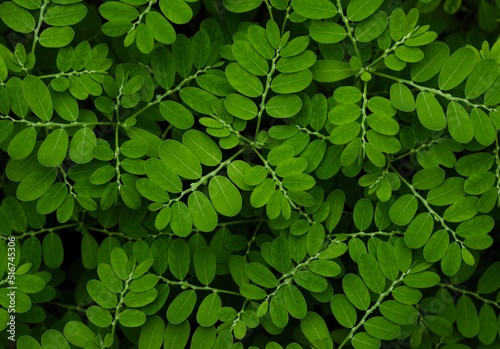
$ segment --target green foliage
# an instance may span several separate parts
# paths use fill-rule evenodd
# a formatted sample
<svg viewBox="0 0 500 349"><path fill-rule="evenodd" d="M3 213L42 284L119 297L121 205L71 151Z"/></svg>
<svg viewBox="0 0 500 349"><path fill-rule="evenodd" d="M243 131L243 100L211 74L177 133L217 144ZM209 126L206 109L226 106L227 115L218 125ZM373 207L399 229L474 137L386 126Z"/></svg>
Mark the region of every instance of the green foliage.
<svg viewBox="0 0 500 349"><path fill-rule="evenodd" d="M77 0L0 0L0 256L0 348L8 348L14 338L17 348L290 348L496 348L500 346L500 264L494 231L500 208L500 95L498 22L500 1L438 0L401 1L375 0L131 0L84 2ZM13 309L10 286L16 287ZM16 333L9 324L14 315Z"/></svg>

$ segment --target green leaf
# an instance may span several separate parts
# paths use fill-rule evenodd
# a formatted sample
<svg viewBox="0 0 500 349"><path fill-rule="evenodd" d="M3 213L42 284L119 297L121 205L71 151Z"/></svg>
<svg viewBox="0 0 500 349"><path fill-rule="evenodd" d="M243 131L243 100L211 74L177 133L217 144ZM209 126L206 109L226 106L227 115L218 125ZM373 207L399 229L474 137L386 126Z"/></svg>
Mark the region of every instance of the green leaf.
<svg viewBox="0 0 500 349"><path fill-rule="evenodd" d="M379 262L380 268L385 277L390 280L394 280L398 276L399 272L397 268L394 256L394 249L392 245L386 242L381 242L377 249L377 258Z"/></svg>
<svg viewBox="0 0 500 349"><path fill-rule="evenodd" d="M356 334L352 337L351 342L352 344L355 349L372 349L380 348L381 344L381 343L380 339L374 337L365 332L361 332Z"/></svg>
<svg viewBox="0 0 500 349"><path fill-rule="evenodd" d="M0 19L9 27L15 31L21 33L31 33L35 28L35 20L31 14L27 10L16 4L10 1L5 1L0 6Z"/></svg>
<svg viewBox="0 0 500 349"><path fill-rule="evenodd" d="M471 119L472 126L474 130L474 136L477 141L481 144L485 146L491 145L495 140L497 129L493 125L489 116L484 112L478 108L474 108L471 112Z"/></svg>
<svg viewBox="0 0 500 349"><path fill-rule="evenodd" d="M299 112L302 106L302 102L300 98L296 95L277 95L268 100L266 104L266 111L268 115L277 118L288 118L293 116Z"/></svg>
<svg viewBox="0 0 500 349"><path fill-rule="evenodd" d="M302 16L313 19L319 19L330 18L336 15L338 11L334 4L328 1L324 0L295 0L292 2L292 6L295 11Z"/></svg>
<svg viewBox="0 0 500 349"><path fill-rule="evenodd" d="M424 50L424 59L412 65L411 74L412 80L416 82L423 82L428 80L440 72L444 65L447 61L450 55L450 51L447 45L443 43L439 42L434 42L427 46Z"/></svg>
<svg viewBox="0 0 500 349"><path fill-rule="evenodd" d="M167 320L174 325L179 324L186 320L192 312L196 303L197 296L194 290L187 290L180 293L177 297L173 299L168 307L167 312Z"/></svg>
<svg viewBox="0 0 500 349"><path fill-rule="evenodd" d="M410 325L414 323L417 319L419 314L417 310L413 307L409 305L400 303L400 302L394 300L390 300L382 303L379 308L382 315L387 319L397 324L402 325Z"/></svg>
<svg viewBox="0 0 500 349"><path fill-rule="evenodd" d="M61 93L51 92L53 106L55 110L61 117L67 121L74 121L78 118L79 114L78 104L75 98L67 90Z"/></svg>
<svg viewBox="0 0 500 349"><path fill-rule="evenodd" d="M448 128L451 135L457 142L463 143L467 143L471 141L474 135L474 129L473 124L467 112L464 107L460 104L453 101L448 104L447 112L448 124Z"/></svg>
<svg viewBox="0 0 500 349"><path fill-rule="evenodd" d="M184 237L188 236L191 233L193 221L191 214L186 204L179 201L172 204L171 209L171 214L170 225L172 230L177 236Z"/></svg>
<svg viewBox="0 0 500 349"><path fill-rule="evenodd" d="M196 81L199 86L205 90L217 96L225 97L234 92L234 90L225 76L221 74L222 75L210 74L205 75L197 76ZM196 48L195 52L200 49Z"/></svg>
<svg viewBox="0 0 500 349"><path fill-rule="evenodd" d="M431 189L436 187L442 183L445 177L445 171L439 167L429 167L419 171L413 176L412 181L413 186L418 189Z"/></svg>
<svg viewBox="0 0 500 349"><path fill-rule="evenodd" d="M497 329L494 325L495 323L496 315L491 305L487 304L483 304L480 310L478 318L479 318L479 328L478 337L481 342L482 343L487 345L492 343L495 339L497 335Z"/></svg>
<svg viewBox="0 0 500 349"><path fill-rule="evenodd" d="M92 149L96 146L97 142L95 134L92 129L87 127L83 127L76 132L73 136L70 142L69 151L69 155L70 159L76 163L80 164L84 164L89 162L93 159L92 153Z"/></svg>
<svg viewBox="0 0 500 349"><path fill-rule="evenodd" d="M462 335L468 338L473 338L479 333L480 327L479 316L478 318L477 310L473 302L470 297L466 295L462 295L458 300L456 309L457 313L457 318L456 322L458 330Z"/></svg>
<svg viewBox="0 0 500 349"><path fill-rule="evenodd" d="M483 152L480 152L468 155L467 155L459 159L456 164L455 169L460 175L469 177L469 176L489 170L493 164L494 160L493 155L488 153ZM454 199L450 204L455 201Z"/></svg>
<svg viewBox="0 0 500 349"><path fill-rule="evenodd" d="M462 178L456 177L451 177L446 179L443 183L436 187L430 190L427 195L427 201L433 205L440 206L450 205L465 196L465 193L463 189L464 183L465 182Z"/></svg>
<svg viewBox="0 0 500 349"><path fill-rule="evenodd" d="M198 311L196 317L197 322L202 326L207 327L214 325L218 320L217 312L221 307L221 300L220 296L216 293L212 293L205 297L199 306Z"/></svg>
<svg viewBox="0 0 500 349"><path fill-rule="evenodd" d="M178 280L182 280L186 277L189 270L190 260L190 251L188 246L186 242L182 239L176 239L170 243L168 250L168 264L172 273Z"/></svg>
<svg viewBox="0 0 500 349"><path fill-rule="evenodd" d="M165 336L165 325L163 320L158 316L153 316L148 318L144 325L141 328L138 345L138 349L159 349L163 343Z"/></svg>
<svg viewBox="0 0 500 349"><path fill-rule="evenodd" d="M43 279L36 275L27 274L19 275L20 269L19 267L16 272L17 276L16 277L16 287L19 292L30 293L36 293L40 291L45 287L45 283Z"/></svg>
<svg viewBox="0 0 500 349"><path fill-rule="evenodd" d="M281 57L290 57L295 56L301 53L306 49L309 44L310 40L308 36L298 36L288 41L285 45L280 52Z"/></svg>
<svg viewBox="0 0 500 349"><path fill-rule="evenodd" d="M306 301L304 297L298 288L293 285L288 285L284 287L284 293L283 293L285 305L289 314L293 317L297 319L301 319L305 317L307 313L307 305Z"/></svg>
<svg viewBox="0 0 500 349"><path fill-rule="evenodd" d="M396 48L395 53L396 57L405 62L414 63L421 61L424 57L424 52L420 49L416 47L402 46L398 46L400 47Z"/></svg>
<svg viewBox="0 0 500 349"><path fill-rule="evenodd" d="M469 219L475 216L478 212L477 206L478 198L470 196L466 196L458 200L454 204L447 208L443 215L444 220L451 222L461 222Z"/></svg>
<svg viewBox="0 0 500 349"><path fill-rule="evenodd" d="M120 293L123 288L123 282L116 274L110 264L103 263L99 263L97 269L97 273L102 282L107 289L114 293Z"/></svg>
<svg viewBox="0 0 500 349"><path fill-rule="evenodd" d="M494 174L488 171L480 173L473 175L466 180L464 184L464 189L467 194L475 195L479 195L484 193L488 191L493 185L495 180Z"/></svg>
<svg viewBox="0 0 500 349"><path fill-rule="evenodd" d="M134 309L125 309L124 311L119 314L118 319L121 325L125 327L138 327L143 325L146 321L146 315L141 311Z"/></svg>
<svg viewBox="0 0 500 349"><path fill-rule="evenodd" d="M229 113L243 120L251 120L257 116L257 108L254 102L248 98L238 94L229 94L224 101L224 105Z"/></svg>
<svg viewBox="0 0 500 349"><path fill-rule="evenodd" d="M40 345L34 338L27 335L21 335L17 340L17 348L20 349L43 349ZM4 310L7 315L8 317L8 314L6 310Z"/></svg>
<svg viewBox="0 0 500 349"><path fill-rule="evenodd" d="M192 40L193 56L193 60L195 68L200 69L206 65L209 58L210 52L210 38L205 30L200 30L193 36Z"/></svg>
<svg viewBox="0 0 500 349"><path fill-rule="evenodd" d="M54 168L42 168L32 172L23 179L17 188L16 195L19 200L24 201L31 201L40 198L51 187L55 180L57 175L57 170Z"/></svg>
<svg viewBox="0 0 500 349"><path fill-rule="evenodd" d="M14 160L20 160L26 158L33 150L35 146L37 135L36 129L34 127L30 127L25 129L20 132L11 140L7 149L8 155Z"/></svg>
<svg viewBox="0 0 500 349"><path fill-rule="evenodd" d="M391 220L396 224L402 226L406 225L411 222L417 210L418 204L417 200L414 196L409 194L405 194L398 199L390 208L389 213Z"/></svg>
<svg viewBox="0 0 500 349"><path fill-rule="evenodd" d="M21 79L17 77L11 77L7 82L7 90L11 108L14 114L22 118L26 117L28 113L29 107L27 102L23 95L22 88L23 83Z"/></svg>
<svg viewBox="0 0 500 349"><path fill-rule="evenodd" d="M342 62L334 60L317 60L315 64L311 67L311 71L313 75L313 79L318 82L333 82L343 80L355 74L350 64L346 62Z"/></svg>
<svg viewBox="0 0 500 349"><path fill-rule="evenodd" d="M407 275L403 280L406 286L417 288L427 288L432 287L439 283L441 279L439 275L433 272L429 271L423 271Z"/></svg>
<svg viewBox="0 0 500 349"><path fill-rule="evenodd" d="M187 179L196 179L200 178L202 172L200 162L198 159L190 149L181 143L170 139L164 141L160 146L159 151L161 159L179 175Z"/></svg>
<svg viewBox="0 0 500 349"><path fill-rule="evenodd" d="M232 51L236 60L240 65L251 73L258 76L262 76L267 75L269 70L269 66L266 59L260 55L258 51L247 41L240 40L233 43L232 47Z"/></svg>
<svg viewBox="0 0 500 349"><path fill-rule="evenodd" d="M354 224L359 231L366 231L372 223L373 217L373 206L371 202L365 198L361 198L356 204L354 208L353 216Z"/></svg>
<svg viewBox="0 0 500 349"><path fill-rule="evenodd" d="M169 89L173 85L176 73L174 61L170 52L163 46L158 46L151 54L151 65L154 75L155 79L162 88ZM177 127L179 126L173 125Z"/></svg>
<svg viewBox="0 0 500 349"><path fill-rule="evenodd" d="M390 321L383 317L376 316L367 320L364 324L364 328L367 332L369 334L376 338L384 340L392 340L398 337L401 331L400 326Z"/></svg>
<svg viewBox="0 0 500 349"><path fill-rule="evenodd" d="M252 281L258 285L268 288L275 287L278 283L278 281L272 272L262 264L256 262L252 262L246 266L245 270L248 276Z"/></svg>
<svg viewBox="0 0 500 349"><path fill-rule="evenodd" d="M184 87L180 92L180 96L183 102L196 111L200 113L209 115L213 113L213 106L218 103L218 99L213 95L201 89L194 87Z"/></svg>
<svg viewBox="0 0 500 349"><path fill-rule="evenodd" d="M66 338L70 343L79 347L84 347L87 341L93 341L94 336L94 332L87 326L81 322L77 321L69 321L64 327L64 334Z"/></svg>
<svg viewBox="0 0 500 349"><path fill-rule="evenodd" d="M174 171L164 162L158 159L148 159L144 164L144 168L147 175L155 184L159 185L162 189L167 191L171 193L178 193L182 191L182 183L180 179Z"/></svg>
<svg viewBox="0 0 500 349"><path fill-rule="evenodd" d="M276 174L281 177L288 177L292 175L298 174L302 174L302 172L306 170L308 164L306 159L300 158L292 158L290 159L286 159L279 164L276 168Z"/></svg>
<svg viewBox="0 0 500 349"><path fill-rule="evenodd" d="M199 326L194 332L191 341L191 349L211 349L216 341L216 332L213 326L209 327L205 327Z"/></svg>
<svg viewBox="0 0 500 349"><path fill-rule="evenodd" d="M334 128L330 134L330 141L334 144L345 144L350 142L357 137L361 129L361 124L357 122L351 122L344 124ZM359 141L361 140L358 138Z"/></svg>
<svg viewBox="0 0 500 349"><path fill-rule="evenodd" d="M264 90L262 83L257 76L253 75L245 69L238 63L232 63L227 66L225 70L226 76L229 82L233 88L242 94L248 97L257 97L261 96Z"/></svg>
<svg viewBox="0 0 500 349"><path fill-rule="evenodd" d="M68 148L68 136L67 132L63 129L59 129L50 133L45 139L39 149L38 154L38 159L41 164L48 167L55 167L62 163L66 155Z"/></svg>
<svg viewBox="0 0 500 349"><path fill-rule="evenodd" d="M280 328L285 328L289 320L288 316L288 312L284 302L283 292L281 289L275 296L271 298L269 305L269 314L273 324Z"/></svg>
<svg viewBox="0 0 500 349"><path fill-rule="evenodd" d="M167 349L178 349L185 348L189 338L190 332L190 326L189 322L185 321L183 323L177 324L168 323L165 333L164 345L163 347Z"/></svg>
<svg viewBox="0 0 500 349"><path fill-rule="evenodd" d="M137 279L133 281L130 284L130 285L129 289L134 292L141 292L146 291L153 288L157 283L159 279L156 275L150 274L143 275L138 278L136 278L136 273L138 269L136 269L133 274L133 277Z"/></svg>
<svg viewBox="0 0 500 349"><path fill-rule="evenodd" d="M405 112L412 112L416 107L415 100L412 93L409 88L405 85L401 83L395 83L391 85L390 92L390 99L393 106L398 109Z"/></svg>
<svg viewBox="0 0 500 349"><path fill-rule="evenodd" d="M500 288L500 278L497 276L500 276L500 262L496 261L489 266L481 276L478 283L477 288L477 292L481 294L488 294L494 292Z"/></svg>
<svg viewBox="0 0 500 349"><path fill-rule="evenodd" d="M45 47L50 48L56 48L63 47L69 44L73 39L75 35L74 31L71 27L67 26L60 27L50 27L46 29L40 34L39 39L40 44Z"/></svg>
<svg viewBox="0 0 500 349"><path fill-rule="evenodd" d="M449 235L447 231L443 229L440 229L432 235L425 245L423 252L425 259L429 262L434 263L442 259L446 253L449 243Z"/></svg>
<svg viewBox="0 0 500 349"><path fill-rule="evenodd" d="M407 228L404 239L407 246L413 249L421 248L427 241L430 237L434 227L434 219L430 213L422 213L417 216L411 223Z"/></svg>
<svg viewBox="0 0 500 349"><path fill-rule="evenodd" d="M191 20L193 13L189 5L185 1L181 0L160 0L159 2L160 8L163 13L167 18L170 21L176 24L185 24Z"/></svg>
<svg viewBox="0 0 500 349"><path fill-rule="evenodd" d="M309 311L305 317L300 321L300 327L303 333L310 343L322 343L324 348L327 348L325 342L331 341L328 328L324 320L320 315L315 312ZM333 347L333 344L330 344L330 347Z"/></svg>
<svg viewBox="0 0 500 349"><path fill-rule="evenodd" d="M475 54L473 50L467 47L462 47L453 53L447 60L441 68L438 83L441 90L448 90L454 88L467 78L474 68L475 60Z"/></svg>
<svg viewBox="0 0 500 349"><path fill-rule="evenodd" d="M262 0L250 0L242 2L237 0L223 0L223 4L225 8L232 12L237 13L242 13L250 11L260 6L262 2Z"/></svg>
<svg viewBox="0 0 500 349"><path fill-rule="evenodd" d="M441 130L445 128L447 123L445 115L443 110L441 106L435 97L431 94L427 92L420 92L417 96L416 102L417 114L419 119L423 126L430 130L437 131Z"/></svg>
<svg viewBox="0 0 500 349"><path fill-rule="evenodd" d="M69 4L67 5L62 5L51 7L47 11L44 15L43 20L48 24L52 26L61 26L74 25L82 21L85 17L87 13L87 8L82 4Z"/></svg>
<svg viewBox="0 0 500 349"><path fill-rule="evenodd" d="M340 25L336 23L332 22L320 22L316 21L309 27L311 38L319 43L323 43L327 44L332 43L336 43L342 41L347 35L345 29Z"/></svg>
<svg viewBox="0 0 500 349"><path fill-rule="evenodd" d="M298 72L290 73L283 73L279 74L272 80L271 87L272 90L277 93L287 94L299 92L303 90L309 86L312 80L312 75L310 71L306 69Z"/></svg>
<svg viewBox="0 0 500 349"><path fill-rule="evenodd" d="M188 200L188 208L191 214L194 226L199 230L203 232L210 232L214 230L217 224L217 214L210 201L201 191L195 191L189 195Z"/></svg>
<svg viewBox="0 0 500 349"><path fill-rule="evenodd" d="M158 292L156 289L152 288L147 291L143 292L127 292L124 298L124 304L128 307L133 307L137 308L139 307L143 307L152 302L156 299Z"/></svg>
<svg viewBox="0 0 500 349"><path fill-rule="evenodd" d="M149 11L146 16L146 23L154 38L157 41L164 44L172 44L176 38L175 34L175 30L171 24L167 21L163 15L156 11Z"/></svg>
<svg viewBox="0 0 500 349"><path fill-rule="evenodd" d="M386 281L377 261L372 255L366 253L359 255L358 264L360 274L367 287L374 292L380 294L384 291Z"/></svg>
<svg viewBox="0 0 500 349"><path fill-rule="evenodd" d="M59 349L70 349L70 347L67 341L61 333L56 330L52 329L49 329L43 333L42 338L41 337L42 348L51 347Z"/></svg>
<svg viewBox="0 0 500 349"><path fill-rule="evenodd" d="M411 249L408 247L406 245L403 238L399 238L394 245L394 254L396 265L401 272L407 272L412 262L412 256Z"/></svg>
<svg viewBox="0 0 500 349"><path fill-rule="evenodd" d="M24 97L29 106L32 110L40 119L44 121L48 121L52 118L53 112L53 106L51 97L47 86L43 83L41 79L32 75L27 75L24 79L22 83L22 88Z"/></svg>
<svg viewBox="0 0 500 349"><path fill-rule="evenodd" d="M342 280L342 284L344 292L350 302L357 308L361 310L367 310L370 304L370 296L367 288L365 284L360 277L354 274L346 274Z"/></svg>
<svg viewBox="0 0 500 349"><path fill-rule="evenodd" d="M93 300L102 307L106 309L114 309L116 306L118 301L116 295L110 291L105 287L103 283L97 280L90 280L87 284L86 288L88 293Z"/></svg>
<svg viewBox="0 0 500 349"><path fill-rule="evenodd" d="M99 13L105 18L109 20L120 20L129 22L134 20L140 15L136 8L130 5L118 2L119 1L111 1L101 4L99 8Z"/></svg>
<svg viewBox="0 0 500 349"><path fill-rule="evenodd" d="M128 258L125 252L120 248L114 248L111 253L111 264L115 273L120 279L124 281L128 279L130 275L130 271L128 269Z"/></svg>
<svg viewBox="0 0 500 349"><path fill-rule="evenodd" d="M369 1L371 0L353 0L348 4L347 9L347 16L349 20L354 21L360 21L367 18L371 15L379 8L383 1L381 0Z"/></svg>
<svg viewBox="0 0 500 349"><path fill-rule="evenodd" d="M193 261L196 275L198 279L201 283L205 285L209 285L213 280L215 276L216 272L216 258L215 254L211 248L205 247L199 247L195 252Z"/></svg>
<svg viewBox="0 0 500 349"><path fill-rule="evenodd" d="M258 208L263 206L268 203L276 187L276 184L274 180L269 178L265 178L260 184L259 183L252 192L250 198L250 202L253 207Z"/></svg>
<svg viewBox="0 0 500 349"><path fill-rule="evenodd" d="M462 262L462 258L461 249L458 242L454 241L449 245L445 255L441 261L441 268L444 274L448 276L452 276L458 273Z"/></svg>
<svg viewBox="0 0 500 349"><path fill-rule="evenodd" d="M284 178L282 182L284 186L288 189L293 190L308 190L312 188L316 183L314 177L307 174L301 173L292 174L288 175Z"/></svg>
<svg viewBox="0 0 500 349"><path fill-rule="evenodd" d="M332 299L330 304L332 312L339 324L347 328L352 328L356 325L357 321L357 313L355 308L346 296L342 294L336 294Z"/></svg>
<svg viewBox="0 0 500 349"><path fill-rule="evenodd" d="M239 289L241 294L245 297L249 299L256 300L260 300L266 298L267 294L266 291L259 287L252 284L242 284ZM248 279L247 277L247 281L248 283Z"/></svg>
<svg viewBox="0 0 500 349"><path fill-rule="evenodd" d="M67 187L64 183L59 182L52 185L40 198L37 202L36 208L39 213L44 214L48 214L53 212L59 208L63 203L65 199L68 192Z"/></svg>
<svg viewBox="0 0 500 349"><path fill-rule="evenodd" d="M488 58L481 61L475 65L467 81L465 88L465 94L467 99L473 99L481 95L488 90L495 81L498 74L497 63L494 59Z"/></svg>
<svg viewBox="0 0 500 349"><path fill-rule="evenodd" d="M287 272L291 265L292 259L291 249L290 244L287 239L282 237L278 237L272 242L271 247L270 255L271 259L271 263L274 268L283 274Z"/></svg>
<svg viewBox="0 0 500 349"><path fill-rule="evenodd" d="M208 166L217 166L221 162L222 158L222 153L220 149L212 139L204 133L196 130L189 130L183 134L182 140L183 144L189 148L195 155L202 164Z"/></svg>
<svg viewBox="0 0 500 349"><path fill-rule="evenodd" d="M369 42L374 40L381 36L384 32L387 27L388 23L388 19L384 12L378 11L369 17L365 19L357 25L356 24L355 35L356 39L360 42Z"/></svg>
<svg viewBox="0 0 500 349"><path fill-rule="evenodd" d="M247 33L249 42L250 42L257 52L265 58L269 60L273 59L275 52L274 48L272 47L267 38L267 34L265 29L260 26L256 25L251 25L248 29Z"/></svg>
<svg viewBox="0 0 500 349"><path fill-rule="evenodd" d="M395 288L392 292L394 299L404 304L417 304L422 297L422 293L417 289L408 287L409 286L400 286Z"/></svg>
<svg viewBox="0 0 500 349"><path fill-rule="evenodd" d="M222 176L214 176L209 183L208 189L212 204L216 211L225 216L230 217L234 217L241 211L242 205L242 198L238 189L234 186L230 180Z"/></svg>

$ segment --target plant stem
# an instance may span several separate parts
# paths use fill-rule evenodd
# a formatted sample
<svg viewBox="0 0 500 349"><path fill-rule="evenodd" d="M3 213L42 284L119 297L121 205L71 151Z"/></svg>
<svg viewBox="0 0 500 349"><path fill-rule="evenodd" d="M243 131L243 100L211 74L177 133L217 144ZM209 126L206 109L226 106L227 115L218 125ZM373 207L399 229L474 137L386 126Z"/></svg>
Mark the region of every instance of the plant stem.
<svg viewBox="0 0 500 349"><path fill-rule="evenodd" d="M391 163L390 168L396 173L402 182L412 191L413 195L421 201L428 211L433 217L437 221L439 222L444 229L450 233L455 241L460 244L461 247L464 248L464 244L457 236L456 232L447 225L444 220L434 209L430 207L429 203L416 191L415 187L408 182L394 167Z"/></svg>
<svg viewBox="0 0 500 349"><path fill-rule="evenodd" d="M342 348L351 340L355 333L365 322L368 317L379 307L382 302L392 291L397 285L403 281L404 277L410 273L410 270L408 270L399 277L398 279L394 280L387 290L385 292L381 293L374 305L369 309L366 312L357 325L353 327L348 335L344 340L337 348L338 349Z"/></svg>

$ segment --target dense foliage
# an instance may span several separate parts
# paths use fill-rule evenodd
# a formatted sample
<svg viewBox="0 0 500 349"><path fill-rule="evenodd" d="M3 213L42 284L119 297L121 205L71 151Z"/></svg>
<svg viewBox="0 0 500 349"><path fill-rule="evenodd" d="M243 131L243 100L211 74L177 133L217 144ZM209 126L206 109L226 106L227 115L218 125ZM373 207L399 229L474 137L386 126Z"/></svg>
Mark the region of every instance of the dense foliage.
<svg viewBox="0 0 500 349"><path fill-rule="evenodd" d="M0 348L218 348L359 348L499 348L500 278L499 241L493 232L500 205L500 161L498 131L500 127L500 44L497 40L500 1L420 0L125 0L94 3L75 0L0 0L0 197Z"/></svg>

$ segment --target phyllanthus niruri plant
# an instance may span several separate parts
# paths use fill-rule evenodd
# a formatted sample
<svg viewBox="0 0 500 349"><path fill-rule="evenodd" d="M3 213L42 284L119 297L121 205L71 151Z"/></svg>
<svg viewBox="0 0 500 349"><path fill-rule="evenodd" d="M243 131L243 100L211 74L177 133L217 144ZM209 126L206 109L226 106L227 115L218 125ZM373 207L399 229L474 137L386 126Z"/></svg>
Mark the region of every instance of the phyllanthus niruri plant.
<svg viewBox="0 0 500 349"><path fill-rule="evenodd" d="M0 0L0 191L0 348L111 348L320 349L423 348L459 349L500 348L500 267L494 230L500 206L500 161L498 131L500 127L500 43L497 39L500 1L420 0L125 0L94 3L75 0Z"/></svg>

